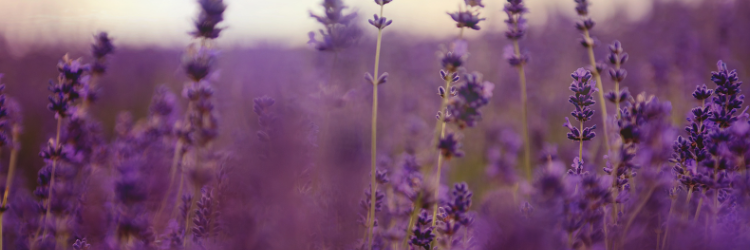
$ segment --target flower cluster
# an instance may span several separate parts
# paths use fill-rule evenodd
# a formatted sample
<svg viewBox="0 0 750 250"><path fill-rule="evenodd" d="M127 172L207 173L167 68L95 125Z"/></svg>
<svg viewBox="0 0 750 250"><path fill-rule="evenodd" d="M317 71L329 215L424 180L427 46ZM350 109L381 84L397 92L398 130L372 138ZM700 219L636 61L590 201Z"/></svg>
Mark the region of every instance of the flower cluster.
<svg viewBox="0 0 750 250"><path fill-rule="evenodd" d="M355 43L360 36L360 31L356 26L351 25L351 21L358 15L355 13L344 14L343 11L348 8L341 0L324 0L321 5L324 10L324 15L317 15L311 12L310 15L325 27L319 30L322 40L317 40L314 32L309 32L309 38L308 45L320 51L326 51L335 52L348 47ZM387 21L383 18L380 30L386 26ZM389 2L384 0L383 5ZM380 20L378 17L376 21ZM380 4L377 0L376 3Z"/></svg>
<svg viewBox="0 0 750 250"><path fill-rule="evenodd" d="M195 31L192 31L190 34L197 38L214 39L218 37L223 28L215 27L224 20L223 14L227 7L222 0L199 0L198 2L201 8L201 11L197 20L194 21Z"/></svg>
<svg viewBox="0 0 750 250"><path fill-rule="evenodd" d="M482 75L476 72L471 74L467 74L464 76L465 84L457 88L454 95L449 100L447 107L447 115L445 119L446 122L455 122L461 130L466 127L474 127L477 121L481 120L481 112L478 110L489 103L489 100L492 96L492 92L495 85L487 81L482 81Z"/></svg>
<svg viewBox="0 0 750 250"><path fill-rule="evenodd" d="M582 142L583 141L587 141L595 137L595 133L592 131L596 128L596 124L590 127L583 127L583 123L591 119L591 118L595 112L588 107L595 103L591 95L598 90L590 85L591 78L592 76L590 72L582 68L580 68L570 75L574 80L569 89L576 94L569 96L569 102L575 106L575 110L570 114L581 123L581 128L579 128L572 126L567 118L564 126L568 128L570 131L567 135L570 140Z"/></svg>
<svg viewBox="0 0 750 250"><path fill-rule="evenodd" d="M430 215L426 211L422 211L414 224L413 233L409 242L409 244L415 247L420 247L425 250L430 250L432 241L435 239L435 235L433 231L432 223L432 219Z"/></svg>
<svg viewBox="0 0 750 250"><path fill-rule="evenodd" d="M468 188L467 183L458 183L454 185L451 200L444 206L440 208L438 219L439 220L438 229L442 238L446 240L444 244L450 248L455 244L451 241L461 228L467 228L464 230L467 230L473 219L468 213L472 203L471 199L473 194Z"/></svg>

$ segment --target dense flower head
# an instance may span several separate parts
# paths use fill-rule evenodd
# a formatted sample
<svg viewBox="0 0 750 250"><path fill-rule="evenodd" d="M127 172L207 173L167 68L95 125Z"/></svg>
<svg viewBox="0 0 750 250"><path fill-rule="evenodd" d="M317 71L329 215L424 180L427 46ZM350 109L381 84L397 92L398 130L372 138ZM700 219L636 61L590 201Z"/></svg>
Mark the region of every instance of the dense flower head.
<svg viewBox="0 0 750 250"><path fill-rule="evenodd" d="M439 231L444 234L449 235L455 234L460 228L469 226L473 218L468 213L472 203L471 199L473 194L468 188L467 183L459 183L455 184L451 194L451 199L447 202L446 206L441 207L440 224Z"/></svg>
<svg viewBox="0 0 750 250"><path fill-rule="evenodd" d="M569 97L569 102L575 106L575 110L570 114L581 123L589 121L595 112L588 107L595 103L593 99L592 94L597 90L589 84L592 76L590 72L583 69L584 68L580 68L570 75L575 80L570 86L570 90L574 92L575 94ZM563 125L569 129L568 138L577 141L584 141L592 139L596 134L592 132L597 126L587 127L582 129L572 126L566 117L566 123Z"/></svg>
<svg viewBox="0 0 750 250"><path fill-rule="evenodd" d="M588 107L595 103L593 99L592 94L597 90L589 84L592 76L590 72L583 69L584 68L580 68L570 75L574 80L569 89L575 93L575 94L569 97L569 102L575 106L575 110L570 114L581 123L589 121L595 112ZM592 139L596 134L592 131L597 127L595 125L591 127L579 128L572 126L567 118L564 126L569 129L568 138L575 141L586 141Z"/></svg>
<svg viewBox="0 0 750 250"><path fill-rule="evenodd" d="M308 32L309 40L307 45L319 51L332 52L336 52L349 47L357 42L361 35L361 31L356 25L352 25L351 22L357 16L356 12L345 14L343 12L347 7L342 0L324 0L321 5L325 11L324 15L317 15L310 12L310 16L316 19L325 28L318 30L322 40L317 40L315 32ZM390 20L376 17L371 23L380 29L390 24ZM386 4L391 1L384 1L383 4Z"/></svg>
<svg viewBox="0 0 750 250"><path fill-rule="evenodd" d="M339 24L344 25L348 25L350 21L354 19L358 15L355 13L344 14L343 10L349 8L343 2L342 0L324 0L321 4L324 10L324 15L317 15L311 12L310 11L310 16L316 19L320 23L326 26Z"/></svg>
<svg viewBox="0 0 750 250"><path fill-rule="evenodd" d="M218 23L224 20L223 14L226 9L226 6L222 0L199 0L198 2L201 8L201 11L198 18L194 22L195 28L196 30L191 32L190 34L197 38L214 39L218 37L223 28L215 27Z"/></svg>
<svg viewBox="0 0 750 250"><path fill-rule="evenodd" d="M183 66L189 78L196 82L200 81L205 78L210 74L215 62L218 51L202 46L197 46L194 44L187 48L187 50L183 57Z"/></svg>
<svg viewBox="0 0 750 250"><path fill-rule="evenodd" d="M97 73L104 73L106 70L105 57L110 54L114 53L115 48L113 44L111 39L106 32L101 32L93 36L95 40L91 46L92 48L91 50L92 54L96 60L91 68L92 72Z"/></svg>
<svg viewBox="0 0 750 250"><path fill-rule="evenodd" d="M518 40L522 38L526 34L527 24L527 20L522 16L529 11L524 5L523 0L508 0L508 3L505 4L504 10L508 17L505 21L508 27L508 31L505 33L507 38L511 40Z"/></svg>
<svg viewBox="0 0 750 250"><path fill-rule="evenodd" d="M465 83L456 89L456 95L450 98L446 110L448 114L445 119L446 122L453 122L458 124L459 128L472 127L476 125L477 121L481 120L481 113L479 109L489 104L489 101L492 96L492 92L495 85L487 81L482 81L482 75L476 72L464 76Z"/></svg>
<svg viewBox="0 0 750 250"><path fill-rule="evenodd" d="M704 84L702 85L696 86L696 90L692 94L694 98L700 101L706 100L707 99L711 97L714 91L712 90L714 89L708 89L706 85Z"/></svg>
<svg viewBox="0 0 750 250"><path fill-rule="evenodd" d="M91 245L87 243L85 236L84 238L78 239L76 239L75 243L72 245L74 250L88 250L91 246Z"/></svg>
<svg viewBox="0 0 750 250"><path fill-rule="evenodd" d="M432 216L428 212L423 210L419 215L414 225L411 238L409 244L415 247L420 247L424 250L428 250L432 249L430 245L433 240L435 239L435 235L433 231L432 222Z"/></svg>
<svg viewBox="0 0 750 250"><path fill-rule="evenodd" d="M729 127L742 116L747 116L744 112L741 114L737 114L739 111L744 101L745 96L741 94L741 90L740 86L743 82L739 80L736 70L729 70L724 62L720 61L717 64L718 70L711 73L712 75L711 79L717 86L714 92L714 96L712 100L715 108L712 113L714 115L709 119L718 124L721 128L725 128Z"/></svg>
<svg viewBox="0 0 750 250"><path fill-rule="evenodd" d="M462 144L458 140L457 136L452 133L448 133L445 137L439 140L437 147L440 151L443 156L448 160L454 157L462 157L463 153L460 149Z"/></svg>
<svg viewBox="0 0 750 250"><path fill-rule="evenodd" d="M385 17L380 17L376 14L375 14L373 19L368 20L370 24L379 29L380 30L381 30L388 26L392 23L392 20L389 20Z"/></svg>
<svg viewBox="0 0 750 250"><path fill-rule="evenodd" d="M464 1L467 6L476 7L478 7L477 6L482 8L485 7L482 3L482 0L464 0Z"/></svg>
<svg viewBox="0 0 750 250"><path fill-rule="evenodd" d="M589 0L574 0L576 4L576 6L575 8L579 16L584 16L588 15L588 6L591 4L587 1Z"/></svg>
<svg viewBox="0 0 750 250"><path fill-rule="evenodd" d="M356 43L361 35L361 31L354 26L334 25L324 30L319 30L319 35L321 36L321 40L317 40L315 32L309 32L308 35L309 39L307 45L319 51L330 52L340 51L341 50L347 48Z"/></svg>
<svg viewBox="0 0 750 250"><path fill-rule="evenodd" d="M451 18L455 21L458 28L462 28L466 27L475 30L480 30L478 23L487 19L479 17L479 13L475 13L469 10L461 11L452 13L448 13Z"/></svg>

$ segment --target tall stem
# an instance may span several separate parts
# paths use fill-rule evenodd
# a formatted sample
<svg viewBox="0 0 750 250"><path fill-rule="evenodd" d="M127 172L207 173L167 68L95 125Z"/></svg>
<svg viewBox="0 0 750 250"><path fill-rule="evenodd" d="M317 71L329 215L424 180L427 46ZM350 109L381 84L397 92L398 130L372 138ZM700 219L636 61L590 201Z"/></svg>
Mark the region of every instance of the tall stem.
<svg viewBox="0 0 750 250"><path fill-rule="evenodd" d="M582 161L583 143L583 138L582 140L583 132L583 126L584 124L582 120L580 123L580 133L581 139L579 139L579 161Z"/></svg>
<svg viewBox="0 0 750 250"><path fill-rule="evenodd" d="M177 172L177 168L181 161L182 154L183 148L183 139L178 138L176 143L171 166L170 174L170 178L169 185L166 187L168 188L163 199L156 217L157 220L161 218L162 213L168 202L174 183ZM176 201L179 201L180 197L176 197Z"/></svg>
<svg viewBox="0 0 750 250"><path fill-rule="evenodd" d="M656 188L652 186L649 190L644 198L641 202L632 213L627 222L622 233L622 237L620 244L622 244L625 242L622 242L626 236L629 228L632 224L636 217L640 212L646 204L650 198Z"/></svg>
<svg viewBox="0 0 750 250"><path fill-rule="evenodd" d="M658 249L664 249L666 248L669 232L670 226L669 228L671 216L673 212L675 204L676 204L676 199L672 199L671 202L670 208L667 216L665 229L665 233L663 238L661 247L657 246Z"/></svg>
<svg viewBox="0 0 750 250"><path fill-rule="evenodd" d="M3 248L3 240L2 242L3 234L3 219L4 213L7 209L7 202L9 194L12 184L19 148L19 142L20 126L17 124L13 124L12 129L12 147L10 155L9 164L9 168L6 181L4 195L3 193L2 203L0 206L0 250L4 249Z"/></svg>
<svg viewBox="0 0 750 250"><path fill-rule="evenodd" d="M12 185L15 169L17 163L18 153L20 148L19 141L20 130L20 125L16 124L13 124L12 129L12 147L10 155L9 164L9 170L7 176L5 187L6 187L3 195L2 204L0 208L6 208L10 189Z"/></svg>
<svg viewBox="0 0 750 250"><path fill-rule="evenodd" d="M371 190L370 205L368 215L367 227L368 233L367 240L368 249L372 249L372 236L374 229L374 220L376 193L376 177L377 135L377 118L378 106L379 64L382 39L382 29L378 28L378 33L376 46L373 81L372 83L373 87L372 123L371 128ZM382 18L384 5L381 5L380 11L380 15Z"/></svg>
<svg viewBox="0 0 750 250"><path fill-rule="evenodd" d="M441 127L438 143L440 139L443 139L445 135L446 125L445 119L447 114L447 106L450 95L450 89L453 79L452 74L448 74L446 77L446 84L445 88L446 90L443 96L441 107L441 111L442 111L440 119ZM444 158L442 153L438 151L437 167L435 183L435 188L434 199L435 203L433 207L432 226L435 226L439 200L439 188L441 177L441 169L443 162Z"/></svg>
<svg viewBox="0 0 750 250"><path fill-rule="evenodd" d="M50 213L51 205L53 197L52 195L55 182L55 178L58 156L53 157L51 176L50 177L50 182L48 190L47 205L45 216L42 226L43 227L43 238L46 238L46 227L45 227L47 219L50 217ZM60 142L61 130L63 118L62 116L59 116L57 120L56 137L55 136L54 146L55 150L58 150Z"/></svg>
<svg viewBox="0 0 750 250"><path fill-rule="evenodd" d="M528 123L527 116L528 114L527 97L526 80L524 66L523 62L518 65L519 79L521 91L522 117L522 129L524 144L524 152L523 156L524 164L524 168L527 180L531 180L531 173L530 146L530 141L528 131ZM513 40L513 46L516 57L521 58L521 54L519 45L518 40ZM515 25L518 26L517 22Z"/></svg>
<svg viewBox="0 0 750 250"><path fill-rule="evenodd" d="M413 210L410 216L410 218L404 239L402 245L404 249L406 249L408 240L409 240L415 221L418 215L421 211L421 203L423 192L422 194L421 190L417 196L417 201L415 202Z"/></svg>
<svg viewBox="0 0 750 250"><path fill-rule="evenodd" d="M686 198L686 206L689 208L687 209L689 212L690 202L692 197L694 186L690 185L688 191ZM687 219L688 214L684 214L683 217L683 219Z"/></svg>
<svg viewBox="0 0 750 250"><path fill-rule="evenodd" d="M611 150L608 137L607 113L605 99L604 99L602 83L600 74L596 69L596 62L594 52L592 46L587 46L587 48L589 59L592 69L592 73L595 78L597 87L599 91L597 91L598 93L602 117L603 130L605 145L607 150L607 154L610 154ZM585 41L591 41L592 39L587 29L583 29L584 36Z"/></svg>
<svg viewBox="0 0 750 250"><path fill-rule="evenodd" d="M702 205L704 196L705 196L705 190L707 189L703 189L701 197L699 199L698 203L694 217L693 222L696 223L698 218L699 217Z"/></svg>

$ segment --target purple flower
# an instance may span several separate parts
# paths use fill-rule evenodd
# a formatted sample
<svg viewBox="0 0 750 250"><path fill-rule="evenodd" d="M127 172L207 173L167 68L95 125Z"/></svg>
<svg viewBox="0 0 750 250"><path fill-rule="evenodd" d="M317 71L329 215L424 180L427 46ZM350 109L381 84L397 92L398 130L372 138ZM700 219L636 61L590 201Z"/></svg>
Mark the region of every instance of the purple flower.
<svg viewBox="0 0 750 250"><path fill-rule="evenodd" d="M80 239L76 239L75 243L72 245L75 250L87 250L92 246L86 242L86 237Z"/></svg>
<svg viewBox="0 0 750 250"><path fill-rule="evenodd" d="M414 225L413 232L409 243L413 246L421 247L425 250L431 250L431 242L435 239L435 235L433 232L432 221L431 215L426 211L422 210Z"/></svg>
<svg viewBox="0 0 750 250"><path fill-rule="evenodd" d="M226 6L223 2L223 0L199 0L198 3L200 4L201 10L198 19L194 21L195 31L190 32L190 34L197 38L214 39L218 37L223 28L215 27L219 22L223 21L223 13L226 9Z"/></svg>
<svg viewBox="0 0 750 250"><path fill-rule="evenodd" d="M108 55L113 53L115 49L111 39L106 32L101 32L94 36L95 40L94 44L92 44L92 54L96 60L92 67L92 72L96 74L100 74L106 71L105 57Z"/></svg>
<svg viewBox="0 0 750 250"><path fill-rule="evenodd" d="M368 19L369 23L380 30L381 30L388 26L392 23L392 20L388 20L384 17L380 17L376 14L375 14L373 19L369 20Z"/></svg>
<svg viewBox="0 0 750 250"><path fill-rule="evenodd" d="M193 81L198 82L202 80L208 76L211 71L216 59L218 52L214 50L202 46L195 48L197 46L191 45L188 49L183 57L183 66L187 74Z"/></svg>
<svg viewBox="0 0 750 250"><path fill-rule="evenodd" d="M467 82L456 89L456 95L450 98L446 109L448 114L445 120L447 122L455 122L462 129L466 127L474 127L477 121L481 119L481 113L479 109L487 105L492 96L492 92L494 88L494 84L486 81L482 81L482 75L475 72L474 73L465 75L463 79Z"/></svg>
<svg viewBox="0 0 750 250"><path fill-rule="evenodd" d="M479 22L485 20L485 18L479 18L479 13L474 13L469 10L461 11L452 13L448 13L451 18L458 24L455 25L459 28L466 27L475 30L480 30L480 27L478 25Z"/></svg>
<svg viewBox="0 0 750 250"><path fill-rule="evenodd" d="M591 4L586 0L574 0L576 4L576 8L575 8L579 16L584 16L588 15L588 6Z"/></svg>
<svg viewBox="0 0 750 250"><path fill-rule="evenodd" d="M528 10L524 5L523 0L508 0L508 3L505 4L504 10L508 17L505 21L508 27L508 31L505 33L507 38L511 40L518 40L522 38L526 33L527 24L527 20L523 16L523 14L528 12Z"/></svg>
<svg viewBox="0 0 750 250"><path fill-rule="evenodd" d="M711 79L717 86L714 92L715 95L712 100L716 107L720 107L720 109L715 110L712 112L713 116L710 119L722 128L730 127L734 122L738 120L741 114L737 114L744 101L744 95L740 94L742 81L739 81L736 70L728 71L726 64L720 61L717 64L718 70L711 73L712 75Z"/></svg>
<svg viewBox="0 0 750 250"><path fill-rule="evenodd" d="M450 160L453 157L462 157L463 153L460 149L461 145L458 141L456 137L453 133L448 133L444 138L440 139L437 147L446 160Z"/></svg>
<svg viewBox="0 0 750 250"><path fill-rule="evenodd" d="M575 94L569 97L569 102L575 106L575 110L570 114L581 123L589 121L595 112L588 107L595 103L592 96L592 95L597 89L592 87L589 82L592 76L590 72L583 69L584 68L580 68L570 75L575 80L570 86L570 90L574 92ZM586 127L582 130L571 125L567 117L564 126L569 129L568 138L575 141L586 141L594 138L595 134L593 131L597 126Z"/></svg>

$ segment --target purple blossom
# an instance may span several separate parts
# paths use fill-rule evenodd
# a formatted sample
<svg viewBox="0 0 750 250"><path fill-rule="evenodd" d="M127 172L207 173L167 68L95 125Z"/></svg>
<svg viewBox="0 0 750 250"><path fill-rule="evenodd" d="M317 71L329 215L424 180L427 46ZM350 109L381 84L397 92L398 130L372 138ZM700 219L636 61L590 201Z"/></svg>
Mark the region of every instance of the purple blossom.
<svg viewBox="0 0 750 250"><path fill-rule="evenodd" d="M455 25L459 28L463 28L466 27L475 30L480 30L478 23L487 19L483 18L479 18L479 13L475 13L469 10L461 11L452 13L448 13L451 18L458 24Z"/></svg>

